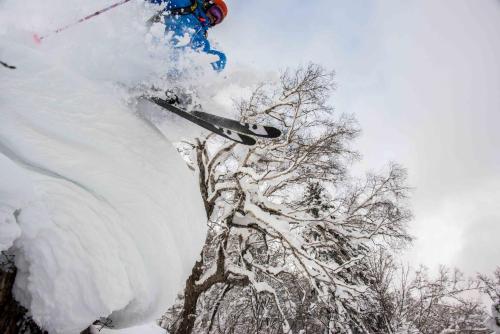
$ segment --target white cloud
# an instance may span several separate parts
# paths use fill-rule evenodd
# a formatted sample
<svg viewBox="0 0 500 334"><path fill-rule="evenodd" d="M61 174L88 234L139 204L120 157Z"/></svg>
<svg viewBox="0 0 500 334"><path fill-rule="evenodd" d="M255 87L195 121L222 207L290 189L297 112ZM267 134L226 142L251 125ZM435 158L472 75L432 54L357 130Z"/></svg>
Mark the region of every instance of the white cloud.
<svg viewBox="0 0 500 334"><path fill-rule="evenodd" d="M492 184L500 185L500 156L498 152L500 137L497 125L500 119L500 41L497 35L500 30L500 6L495 1L482 1L480 5L466 1L419 1L399 7L393 2L384 2L377 17L383 22L378 39L382 45L383 59L377 58L383 85L375 90L379 110L385 109L396 118L390 123L395 131L378 121L380 128L370 128L371 123L363 124L367 132L366 140L372 141L371 131L387 137L374 145L391 145L409 169L412 183L417 187L414 200L417 217L413 227L418 239L414 253L427 264L444 263L463 266L467 271L490 270L499 263L500 246L490 241L500 234L500 216L496 213L500 194L489 189ZM373 144L369 147L376 153L377 149ZM475 254L473 259L465 254ZM489 243L480 241L488 239Z"/></svg>
<svg viewBox="0 0 500 334"><path fill-rule="evenodd" d="M217 36L228 51L231 61L251 64L258 68L277 68L311 60L320 62L336 70L339 89L333 100L339 112L356 112L364 133L358 144L365 157L363 167L378 169L388 160L397 160L408 167L412 186L417 187L413 200L416 215L413 230L418 239L411 259L432 265L438 262L463 266L467 271L487 270L500 263L499 259L491 257L500 249L489 236L500 235L500 223L497 211L500 193L491 191L491 184L500 184L500 133L499 129L500 117L500 2L493 0L472 1L462 0L419 1L381 0L376 2L356 1L272 1L255 0L247 2L233 2L231 16L225 29L222 25ZM482 258L481 265L475 264L473 258Z"/></svg>

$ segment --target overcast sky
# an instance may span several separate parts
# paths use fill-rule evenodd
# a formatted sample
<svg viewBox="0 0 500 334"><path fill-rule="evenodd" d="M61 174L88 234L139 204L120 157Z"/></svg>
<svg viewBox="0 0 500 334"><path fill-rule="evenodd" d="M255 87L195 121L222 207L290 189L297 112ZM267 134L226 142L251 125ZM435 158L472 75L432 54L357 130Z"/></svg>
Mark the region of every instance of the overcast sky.
<svg viewBox="0 0 500 334"><path fill-rule="evenodd" d="M411 186L415 187L411 203L416 217L410 228L417 239L409 256L412 262L435 266L440 263L459 267L470 273L477 271L490 272L500 263L500 0L319 0L309 1L287 0L227 0L230 10L229 18L211 33L227 53L231 67L246 66L272 70L314 61L336 71L338 88L333 101L338 112L355 113L364 132L357 145L364 158L362 167L378 171L389 161L399 162L408 168Z"/></svg>

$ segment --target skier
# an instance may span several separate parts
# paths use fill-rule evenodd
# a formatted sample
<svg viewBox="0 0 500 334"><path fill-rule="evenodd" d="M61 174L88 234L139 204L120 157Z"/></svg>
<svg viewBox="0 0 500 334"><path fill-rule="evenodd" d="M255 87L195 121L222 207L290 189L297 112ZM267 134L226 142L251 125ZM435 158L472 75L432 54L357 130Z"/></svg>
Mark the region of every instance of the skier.
<svg viewBox="0 0 500 334"><path fill-rule="evenodd" d="M166 33L173 33L170 44L174 47L183 48L187 46L194 50L217 56L219 60L210 63L215 71L222 71L227 63L226 55L222 52L212 49L207 38L208 29L222 22L226 16L228 11L227 6L223 0L147 0L155 4L166 4L165 9L161 12L153 17L150 21L155 22L159 21L163 15ZM191 42L185 46L181 46L180 42L187 36Z"/></svg>
<svg viewBox="0 0 500 334"><path fill-rule="evenodd" d="M165 27L165 33L169 35L173 34L170 42L173 47L181 50L185 47L189 47L194 50L217 56L218 60L211 63L214 70L222 71L226 64L226 56L222 52L212 49L207 38L208 29L222 22L226 16L228 11L227 7L223 0L146 0L155 4L166 4L165 9L151 18L148 23L159 22L163 16ZM145 98L151 102L205 129L238 143L251 146L257 142L253 136L265 138L276 138L281 135L281 131L275 127L256 124L241 123L237 121L200 111L187 111L184 105L189 104L189 94L183 94L182 89L173 88L165 91L166 98L159 97L152 95ZM168 75L173 82L180 73L173 70ZM182 45L186 37L190 40L187 45ZM174 57L180 57L180 53L174 52Z"/></svg>

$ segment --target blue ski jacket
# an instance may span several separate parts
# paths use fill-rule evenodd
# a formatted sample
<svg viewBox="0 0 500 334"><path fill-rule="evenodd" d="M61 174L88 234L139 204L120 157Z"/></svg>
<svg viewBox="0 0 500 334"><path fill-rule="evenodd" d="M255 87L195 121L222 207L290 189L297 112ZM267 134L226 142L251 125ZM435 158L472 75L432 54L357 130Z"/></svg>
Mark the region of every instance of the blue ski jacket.
<svg viewBox="0 0 500 334"><path fill-rule="evenodd" d="M218 56L220 60L210 63L215 71L223 71L227 61L226 55L222 52L212 49L210 43L207 38L207 32L210 27L210 20L205 13L203 9L203 0L147 0L155 4L166 4L166 12L171 9L177 9L191 6L193 2L197 2L196 9L191 13L179 15L173 15L167 14L164 16L166 33L172 32L173 36L171 42L174 47L178 47L179 41L187 35L190 39L189 45L179 47L189 47L197 51L202 51L208 54Z"/></svg>

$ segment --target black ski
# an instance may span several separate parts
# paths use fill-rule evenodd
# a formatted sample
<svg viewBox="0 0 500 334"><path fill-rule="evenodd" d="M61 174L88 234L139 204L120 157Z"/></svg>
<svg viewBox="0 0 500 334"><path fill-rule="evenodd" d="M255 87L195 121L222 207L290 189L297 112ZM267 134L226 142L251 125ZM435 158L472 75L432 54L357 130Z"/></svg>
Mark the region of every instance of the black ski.
<svg viewBox="0 0 500 334"><path fill-rule="evenodd" d="M5 67L11 69L16 69L16 67L8 64L2 61L0 61L0 64Z"/></svg>
<svg viewBox="0 0 500 334"><path fill-rule="evenodd" d="M182 109L170 104L166 101L162 99L157 97L148 96L144 98L153 103L161 107L166 109L171 112L193 123L214 133L238 143L250 146L254 145L257 141L251 137L246 135L224 127L217 124L213 124L208 121L197 116Z"/></svg>
<svg viewBox="0 0 500 334"><path fill-rule="evenodd" d="M212 114L207 113L200 111L193 111L192 114L212 124L236 131L243 134L250 135L267 138L276 138L281 136L281 131L275 127L246 123L241 123L235 120L230 119Z"/></svg>

